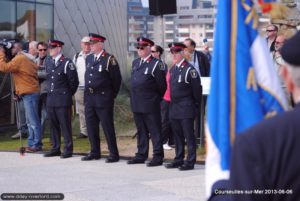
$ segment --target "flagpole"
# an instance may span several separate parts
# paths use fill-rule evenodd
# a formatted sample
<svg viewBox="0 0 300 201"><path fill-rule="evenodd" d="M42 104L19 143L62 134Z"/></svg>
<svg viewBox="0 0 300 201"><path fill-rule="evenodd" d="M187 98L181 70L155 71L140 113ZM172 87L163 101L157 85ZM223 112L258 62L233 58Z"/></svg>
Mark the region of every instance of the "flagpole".
<svg viewBox="0 0 300 201"><path fill-rule="evenodd" d="M235 135L236 107L236 51L237 31L237 23L238 25L237 18L237 0L233 0L232 2L232 6L231 10L232 14L231 23L231 37L230 46L231 44L230 53L230 141L232 145L234 143Z"/></svg>

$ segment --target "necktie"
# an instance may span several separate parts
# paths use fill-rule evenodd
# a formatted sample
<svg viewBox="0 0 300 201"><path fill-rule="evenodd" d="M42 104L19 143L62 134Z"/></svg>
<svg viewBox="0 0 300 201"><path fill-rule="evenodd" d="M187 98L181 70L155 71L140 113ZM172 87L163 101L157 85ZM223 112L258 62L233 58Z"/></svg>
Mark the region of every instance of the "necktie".
<svg viewBox="0 0 300 201"><path fill-rule="evenodd" d="M53 59L53 63L55 66L55 59Z"/></svg>
<svg viewBox="0 0 300 201"><path fill-rule="evenodd" d="M141 66L144 62L144 60L142 58L139 66Z"/></svg>

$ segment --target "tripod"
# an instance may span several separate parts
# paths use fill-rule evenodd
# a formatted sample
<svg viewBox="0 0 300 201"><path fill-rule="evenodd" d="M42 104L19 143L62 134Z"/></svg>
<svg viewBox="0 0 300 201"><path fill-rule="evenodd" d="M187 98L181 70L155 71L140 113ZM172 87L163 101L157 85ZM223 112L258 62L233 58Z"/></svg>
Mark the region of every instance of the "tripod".
<svg viewBox="0 0 300 201"><path fill-rule="evenodd" d="M21 99L23 98L17 97L15 99L14 97L15 104L16 114L17 128L20 133L20 147L19 151L21 156L24 156L26 150L24 146L23 145L22 133L21 133L23 125L24 127L24 122L21 122L21 107L20 109L23 100ZM26 125L26 122L25 123Z"/></svg>

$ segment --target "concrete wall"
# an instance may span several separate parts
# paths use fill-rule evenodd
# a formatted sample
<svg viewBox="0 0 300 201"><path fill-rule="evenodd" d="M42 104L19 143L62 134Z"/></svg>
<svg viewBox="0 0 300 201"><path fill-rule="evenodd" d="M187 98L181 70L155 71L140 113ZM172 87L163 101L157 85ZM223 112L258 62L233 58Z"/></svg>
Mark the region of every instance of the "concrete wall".
<svg viewBox="0 0 300 201"><path fill-rule="evenodd" d="M80 51L80 42L81 38L91 32L93 33L97 33L106 37L107 39L105 43L105 49L116 57L119 63L122 73L124 73L127 64L126 60L127 56L127 0L54 0L54 38L65 42L64 53L67 57L72 57L75 53Z"/></svg>

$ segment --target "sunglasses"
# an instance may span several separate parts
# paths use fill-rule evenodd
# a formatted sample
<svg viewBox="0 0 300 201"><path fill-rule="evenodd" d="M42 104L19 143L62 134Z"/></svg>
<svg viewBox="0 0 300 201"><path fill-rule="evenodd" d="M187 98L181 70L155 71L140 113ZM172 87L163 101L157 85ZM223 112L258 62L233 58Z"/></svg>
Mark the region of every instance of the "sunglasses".
<svg viewBox="0 0 300 201"><path fill-rule="evenodd" d="M265 30L268 32L272 32L276 30L274 30Z"/></svg>
<svg viewBox="0 0 300 201"><path fill-rule="evenodd" d="M47 49L39 49L38 51L40 52L45 51L47 51Z"/></svg>
<svg viewBox="0 0 300 201"><path fill-rule="evenodd" d="M155 53L159 52L157 51L151 50L153 51L150 52Z"/></svg>
<svg viewBox="0 0 300 201"><path fill-rule="evenodd" d="M143 46L137 46L136 49L140 50L138 49L143 50L146 48Z"/></svg>

